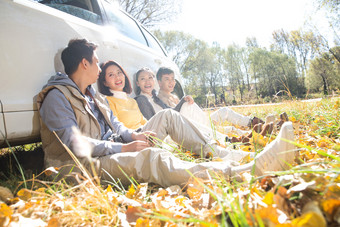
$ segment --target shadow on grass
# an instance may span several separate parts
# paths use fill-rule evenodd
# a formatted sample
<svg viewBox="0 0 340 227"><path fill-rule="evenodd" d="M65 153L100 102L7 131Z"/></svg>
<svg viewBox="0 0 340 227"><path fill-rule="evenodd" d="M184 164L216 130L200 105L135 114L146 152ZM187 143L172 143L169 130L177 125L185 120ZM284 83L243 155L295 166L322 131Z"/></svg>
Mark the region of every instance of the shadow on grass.
<svg viewBox="0 0 340 227"><path fill-rule="evenodd" d="M18 185L24 180L20 172L19 165L20 165L22 169L26 179L31 179L33 175L37 175L43 171L44 161L44 154L41 143L37 144L33 144L21 146L13 147L11 148L17 158L18 162L15 159L12 152L8 149L1 149L0 160L0 185L9 188L13 192L18 189Z"/></svg>

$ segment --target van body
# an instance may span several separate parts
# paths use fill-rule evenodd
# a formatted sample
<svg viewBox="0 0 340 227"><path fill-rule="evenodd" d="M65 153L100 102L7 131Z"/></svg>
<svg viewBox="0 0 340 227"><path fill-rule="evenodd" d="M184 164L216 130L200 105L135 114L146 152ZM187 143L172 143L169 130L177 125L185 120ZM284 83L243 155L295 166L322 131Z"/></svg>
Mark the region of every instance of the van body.
<svg viewBox="0 0 340 227"><path fill-rule="evenodd" d="M148 67L156 72L161 65L173 68L178 82L175 89L178 96L182 97L183 93L179 71L174 62L170 60L158 40L145 28L130 16L113 5L111 1L99 0L0 0L0 67L1 71L0 92L0 147L4 147L40 141L40 126L36 103L36 97L51 76L58 72L65 72L61 60L61 52L67 45L70 39L77 38L85 38L99 45L97 52L100 62L104 62L108 60L113 60L121 64L128 74L135 89L134 75L141 67Z"/></svg>

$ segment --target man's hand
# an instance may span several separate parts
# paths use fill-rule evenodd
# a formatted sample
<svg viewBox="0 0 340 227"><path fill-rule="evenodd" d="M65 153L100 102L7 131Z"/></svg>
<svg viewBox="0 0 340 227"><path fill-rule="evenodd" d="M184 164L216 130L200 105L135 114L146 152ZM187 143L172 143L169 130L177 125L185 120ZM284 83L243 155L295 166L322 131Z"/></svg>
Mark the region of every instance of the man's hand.
<svg viewBox="0 0 340 227"><path fill-rule="evenodd" d="M184 100L190 104L193 104L194 103L194 99L189 95L188 95L184 97Z"/></svg>
<svg viewBox="0 0 340 227"><path fill-rule="evenodd" d="M156 134L154 132L150 131L146 131L141 133L133 132L132 135L132 139L136 141L142 141L147 142L150 146L154 146L153 138L151 137L156 137Z"/></svg>
<svg viewBox="0 0 340 227"><path fill-rule="evenodd" d="M127 144L123 144L121 150L121 152L137 152L149 147L151 147L149 143L144 141L136 140L138 141L134 141Z"/></svg>

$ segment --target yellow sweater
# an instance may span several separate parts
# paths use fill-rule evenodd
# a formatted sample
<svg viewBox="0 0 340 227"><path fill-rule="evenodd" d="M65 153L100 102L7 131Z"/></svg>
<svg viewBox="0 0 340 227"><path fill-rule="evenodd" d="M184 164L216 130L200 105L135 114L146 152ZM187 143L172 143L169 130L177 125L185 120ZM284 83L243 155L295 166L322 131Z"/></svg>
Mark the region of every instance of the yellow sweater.
<svg viewBox="0 0 340 227"><path fill-rule="evenodd" d="M110 107L113 112L113 113L118 119L121 122L128 128L132 129L136 129L140 127L146 123L147 121L141 113L137 103L133 98L122 99L114 97L115 96L107 96L107 99L109 103Z"/></svg>

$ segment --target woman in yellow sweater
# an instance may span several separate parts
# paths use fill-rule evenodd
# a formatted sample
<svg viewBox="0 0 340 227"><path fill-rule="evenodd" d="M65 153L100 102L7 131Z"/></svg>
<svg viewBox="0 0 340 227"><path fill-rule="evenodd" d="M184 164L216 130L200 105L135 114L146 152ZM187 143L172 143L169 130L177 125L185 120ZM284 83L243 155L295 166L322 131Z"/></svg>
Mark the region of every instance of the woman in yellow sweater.
<svg viewBox="0 0 340 227"><path fill-rule="evenodd" d="M131 83L124 69L117 63L113 61L109 61L101 65L102 70L99 76L98 83L98 87L100 92L106 96L113 113L118 119L121 122L128 128L133 129L137 129L144 125L147 121L142 114L135 99L128 97L128 94L132 93L132 88Z"/></svg>

